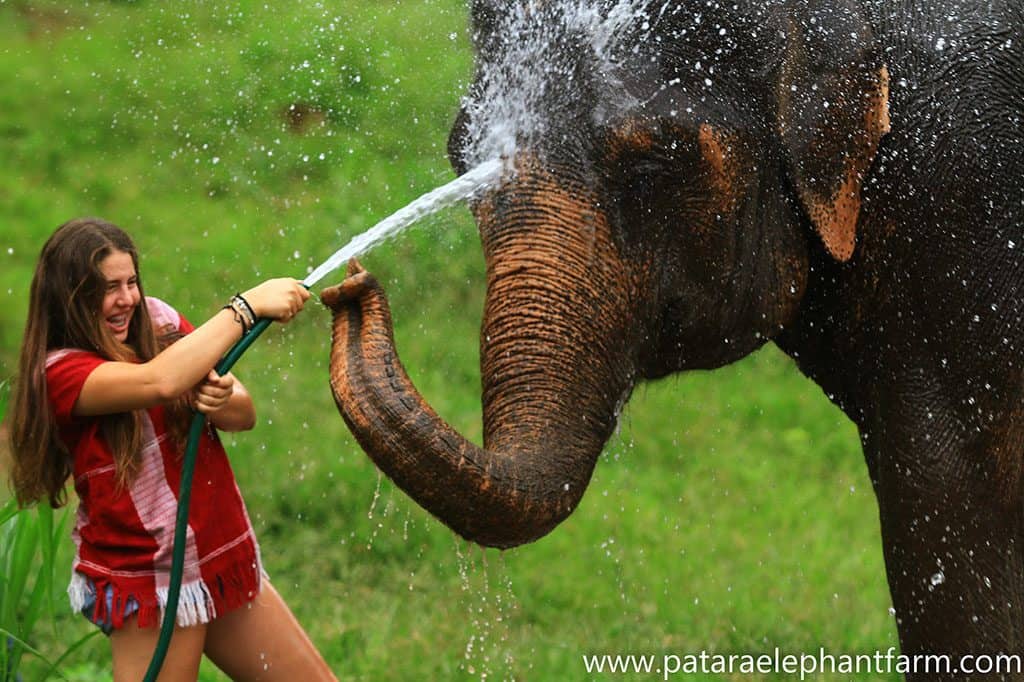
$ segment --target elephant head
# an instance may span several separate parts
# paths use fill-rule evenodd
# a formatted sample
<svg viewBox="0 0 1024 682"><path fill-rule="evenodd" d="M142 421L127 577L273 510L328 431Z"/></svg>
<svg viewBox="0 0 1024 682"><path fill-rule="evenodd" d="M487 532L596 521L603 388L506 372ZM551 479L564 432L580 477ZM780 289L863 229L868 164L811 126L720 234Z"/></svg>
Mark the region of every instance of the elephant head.
<svg viewBox="0 0 1024 682"><path fill-rule="evenodd" d="M888 125L886 75L863 12L852 3L782 2L750 5L627 2L581 3L474 1L471 8L478 72L449 138L450 159L458 172L495 155L505 155L509 170L473 204L487 265L487 291L481 336L484 445L478 448L445 423L416 392L397 359L384 292L371 275L352 263L347 281L323 292L323 301L335 311L331 382L338 407L362 447L401 488L459 534L482 545L508 547L541 538L579 504L601 450L636 382L685 369L717 367L740 358L768 341L797 316L814 256L844 262L853 256L861 183Z"/></svg>

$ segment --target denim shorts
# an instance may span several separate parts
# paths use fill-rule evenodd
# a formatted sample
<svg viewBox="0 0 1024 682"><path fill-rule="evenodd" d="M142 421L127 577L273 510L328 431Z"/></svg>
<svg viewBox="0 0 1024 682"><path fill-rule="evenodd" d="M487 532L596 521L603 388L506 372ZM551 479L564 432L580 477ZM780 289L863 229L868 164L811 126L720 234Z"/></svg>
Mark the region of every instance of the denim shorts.
<svg viewBox="0 0 1024 682"><path fill-rule="evenodd" d="M86 580L88 588L88 594L81 610L83 616L102 630L104 634L109 636L113 631L112 617L113 605L113 587L108 584L105 590L106 610L106 617L101 619L95 618L96 594L95 584L90 580ZM123 612L123 618L127 618L139 611L139 604L134 598L130 597L125 601Z"/></svg>

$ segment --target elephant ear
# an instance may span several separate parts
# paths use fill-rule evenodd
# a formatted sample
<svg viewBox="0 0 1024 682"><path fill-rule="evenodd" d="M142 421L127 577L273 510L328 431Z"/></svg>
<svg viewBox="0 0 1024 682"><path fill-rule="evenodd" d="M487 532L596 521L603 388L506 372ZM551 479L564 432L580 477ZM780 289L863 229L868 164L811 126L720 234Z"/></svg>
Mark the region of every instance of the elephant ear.
<svg viewBox="0 0 1024 682"><path fill-rule="evenodd" d="M785 21L786 44L777 87L778 126L798 194L828 251L838 261L847 262L854 251L862 181L874 159L881 137L889 130L887 70L877 52L871 28L862 8L850 1L797 0L788 5Z"/></svg>

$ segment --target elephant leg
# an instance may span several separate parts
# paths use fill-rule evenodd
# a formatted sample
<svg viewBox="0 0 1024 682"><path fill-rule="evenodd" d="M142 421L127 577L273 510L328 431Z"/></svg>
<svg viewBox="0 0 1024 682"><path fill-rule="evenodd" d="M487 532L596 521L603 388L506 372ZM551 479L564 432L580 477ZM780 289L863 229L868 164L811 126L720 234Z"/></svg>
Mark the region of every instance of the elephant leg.
<svg viewBox="0 0 1024 682"><path fill-rule="evenodd" d="M963 655L1024 654L1024 540L1019 500L1011 504L994 494L984 472L989 467L950 465L950 461L984 461L965 452L942 456L939 461L924 461L894 447L867 453L878 501L886 567L903 653L950 655L953 668L948 674L908 673L908 679L979 679L957 668ZM1004 679L1024 679L1024 675L1010 673Z"/></svg>

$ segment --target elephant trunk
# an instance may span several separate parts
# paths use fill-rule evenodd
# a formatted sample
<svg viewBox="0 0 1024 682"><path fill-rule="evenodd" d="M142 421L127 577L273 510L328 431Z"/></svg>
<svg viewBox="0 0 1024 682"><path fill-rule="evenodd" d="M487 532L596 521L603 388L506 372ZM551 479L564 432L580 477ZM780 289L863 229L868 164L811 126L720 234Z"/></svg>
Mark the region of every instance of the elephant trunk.
<svg viewBox="0 0 1024 682"><path fill-rule="evenodd" d="M481 340L484 422L484 448L472 444L442 420L414 389L395 352L390 314L384 292L370 275L352 263L348 280L324 292L323 301L335 310L330 383L339 409L362 448L397 485L461 536L485 546L511 547L541 538L569 515L579 503L604 444L614 428L618 411L632 387L634 372L624 327L625 275L617 271L605 223L582 196L535 175L484 199L477 208L488 267L488 290Z"/></svg>

